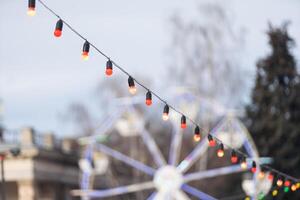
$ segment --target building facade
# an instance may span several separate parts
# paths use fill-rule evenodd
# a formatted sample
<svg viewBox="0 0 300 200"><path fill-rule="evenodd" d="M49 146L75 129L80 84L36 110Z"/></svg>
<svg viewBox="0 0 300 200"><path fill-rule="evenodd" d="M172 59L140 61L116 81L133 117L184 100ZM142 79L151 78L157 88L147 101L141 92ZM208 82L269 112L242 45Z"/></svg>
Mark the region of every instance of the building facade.
<svg viewBox="0 0 300 200"><path fill-rule="evenodd" d="M6 200L63 200L76 199L70 195L70 190L79 188L78 184L80 171L78 167L79 151L75 142L70 139L64 139L60 140L56 139L53 134L43 134L35 132L32 128L25 128L19 131L5 131L3 132L0 144L0 152L4 157L4 171L5 185L1 184L1 195L5 191ZM15 148L19 148L21 152L17 155L13 155L9 150ZM0 172L0 180L2 180L2 176Z"/></svg>

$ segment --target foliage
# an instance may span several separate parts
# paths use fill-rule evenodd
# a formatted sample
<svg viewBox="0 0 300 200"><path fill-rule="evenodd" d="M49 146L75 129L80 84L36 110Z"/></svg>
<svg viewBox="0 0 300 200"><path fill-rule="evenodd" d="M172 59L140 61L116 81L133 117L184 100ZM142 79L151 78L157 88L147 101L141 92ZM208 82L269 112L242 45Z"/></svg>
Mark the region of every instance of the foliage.
<svg viewBox="0 0 300 200"><path fill-rule="evenodd" d="M297 71L295 60L290 50L294 45L294 41L289 35L287 29L287 23L281 27L275 29L270 25L268 33L271 52L267 57L258 61L257 66L257 70L256 83L252 93L252 104L247 107L247 121L248 127L255 141L261 156L271 156L274 160L274 167L279 170L297 177L300 175L300 156L299 152L300 140L300 77ZM293 197L286 194L282 199L292 199ZM293 198L299 200L299 196Z"/></svg>

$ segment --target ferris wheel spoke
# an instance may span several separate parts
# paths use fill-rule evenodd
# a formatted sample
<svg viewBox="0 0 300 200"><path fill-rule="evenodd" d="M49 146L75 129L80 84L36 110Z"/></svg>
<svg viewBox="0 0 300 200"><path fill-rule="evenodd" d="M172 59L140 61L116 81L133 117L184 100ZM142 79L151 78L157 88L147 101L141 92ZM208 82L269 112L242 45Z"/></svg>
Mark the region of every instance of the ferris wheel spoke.
<svg viewBox="0 0 300 200"><path fill-rule="evenodd" d="M166 161L161 152L150 133L145 129L144 129L141 134L143 140L154 160L155 164L159 167L166 165Z"/></svg>
<svg viewBox="0 0 300 200"><path fill-rule="evenodd" d="M88 189L89 187L89 185L91 173L89 170L85 170L81 169L83 170L82 172L81 189ZM91 146L88 146L84 153L84 156L86 160L90 163L92 162L92 155L93 145L89 145Z"/></svg>
<svg viewBox="0 0 300 200"><path fill-rule="evenodd" d="M182 173L186 172L205 152L207 148L208 144L209 143L205 140L202 140L196 147L185 159L181 161L177 167Z"/></svg>
<svg viewBox="0 0 300 200"><path fill-rule="evenodd" d="M180 154L182 138L182 136L181 132L176 125L173 125L172 132L172 138L170 150L169 155L169 164L174 166L178 164L178 162Z"/></svg>
<svg viewBox="0 0 300 200"><path fill-rule="evenodd" d="M157 193L158 192L155 192L151 193L151 195L146 199L149 200L153 200Z"/></svg>
<svg viewBox="0 0 300 200"><path fill-rule="evenodd" d="M154 184L152 181L148 181L150 182L139 183L126 186L122 186L110 189L98 190L72 190L71 193L74 196L89 197L93 198L108 197L125 194L134 192L146 190L154 188Z"/></svg>
<svg viewBox="0 0 300 200"><path fill-rule="evenodd" d="M175 193L174 191L173 197L174 199L179 200L190 200L190 199L183 191L179 190L178 189Z"/></svg>
<svg viewBox="0 0 300 200"><path fill-rule="evenodd" d="M192 181L197 180L219 176L228 174L237 173L244 171L245 170L241 168L240 165L232 165L234 166L230 166L213 169L202 171L197 172L188 174L184 176L184 182L188 182Z"/></svg>
<svg viewBox="0 0 300 200"><path fill-rule="evenodd" d="M212 200L217 200L217 199L203 192L202 191L190 186L186 184L183 184L181 188L183 191L187 192L187 193L199 198L199 199Z"/></svg>
<svg viewBox="0 0 300 200"><path fill-rule="evenodd" d="M119 160L143 172L149 175L154 175L155 171L156 170L151 167L146 165L123 154L105 145L97 143L97 149L102 152L114 158L115 159Z"/></svg>
<svg viewBox="0 0 300 200"><path fill-rule="evenodd" d="M208 146L208 141L205 139L204 139L200 141L200 142L188 156L183 160L180 163L177 167L177 168L183 173L190 169L195 162L205 153ZM210 132L210 134L215 135L219 134L218 133L217 131L223 123L224 119L223 118Z"/></svg>
<svg viewBox="0 0 300 200"><path fill-rule="evenodd" d="M93 135L85 137L82 137L78 139L79 143L86 144L91 144L95 142L99 138L105 138L106 135L108 131L112 128L114 124L118 119L123 112L125 110L121 108L120 110L114 112L113 115L110 116L105 119L101 124L94 128L93 133L94 131ZM101 132L97 132L97 130L101 130Z"/></svg>

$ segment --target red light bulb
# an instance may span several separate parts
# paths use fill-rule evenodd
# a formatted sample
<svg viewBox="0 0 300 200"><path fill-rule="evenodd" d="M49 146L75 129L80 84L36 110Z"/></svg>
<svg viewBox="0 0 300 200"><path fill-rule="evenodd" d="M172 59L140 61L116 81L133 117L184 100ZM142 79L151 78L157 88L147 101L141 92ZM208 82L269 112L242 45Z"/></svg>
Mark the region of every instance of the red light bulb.
<svg viewBox="0 0 300 200"><path fill-rule="evenodd" d="M233 163L237 163L238 161L238 157L235 151L233 150L232 149L231 156L231 162Z"/></svg>
<svg viewBox="0 0 300 200"><path fill-rule="evenodd" d="M83 60L88 60L89 56L89 53L90 45L88 41L85 41L84 46L83 44L82 56Z"/></svg>
<svg viewBox="0 0 300 200"><path fill-rule="evenodd" d="M213 138L212 135L209 134L208 136L209 146L212 147L216 146L216 142Z"/></svg>
<svg viewBox="0 0 300 200"><path fill-rule="evenodd" d="M57 21L54 33L55 38L56 37L60 37L62 34L63 25L63 21L61 19Z"/></svg>
<svg viewBox="0 0 300 200"><path fill-rule="evenodd" d="M151 104L152 106L152 95L150 91L149 90L146 94L146 105L150 106Z"/></svg>
<svg viewBox="0 0 300 200"><path fill-rule="evenodd" d="M112 60L108 60L106 64L106 74L107 76L111 76L113 73L113 65L111 61Z"/></svg>
<svg viewBox="0 0 300 200"><path fill-rule="evenodd" d="M183 115L182 114L181 121L181 128L184 129L187 127L186 121L186 117Z"/></svg>
<svg viewBox="0 0 300 200"><path fill-rule="evenodd" d="M270 172L268 176L268 180L273 181L274 177L274 175Z"/></svg>
<svg viewBox="0 0 300 200"><path fill-rule="evenodd" d="M256 162L254 160L252 163L251 172L254 173L255 173L257 169L256 166Z"/></svg>
<svg viewBox="0 0 300 200"><path fill-rule="evenodd" d="M289 180L287 180L284 182L284 186L289 187L291 183Z"/></svg>

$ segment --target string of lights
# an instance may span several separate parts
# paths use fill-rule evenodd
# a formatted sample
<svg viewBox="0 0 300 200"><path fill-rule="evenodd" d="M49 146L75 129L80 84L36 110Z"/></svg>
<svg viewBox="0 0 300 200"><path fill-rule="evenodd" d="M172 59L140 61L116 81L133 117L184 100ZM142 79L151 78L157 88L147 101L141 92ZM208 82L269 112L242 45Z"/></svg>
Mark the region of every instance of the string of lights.
<svg viewBox="0 0 300 200"><path fill-rule="evenodd" d="M256 161L250 159L247 154L237 149L232 148L228 145L224 144L221 140L207 132L198 125L195 121L173 106L169 104L163 98L139 81L102 51L95 45L82 35L74 28L41 0L37 0L41 5L58 18L58 20L55 27L54 34L55 37L61 37L64 25L70 29L74 33L81 38L84 42L82 50L82 56L83 60L88 60L89 56L90 48L91 47L97 52L101 55L107 59L105 75L110 76L113 74L113 67L117 68L126 75L128 76L128 82L129 92L134 95L137 91L136 84L143 88L146 92L146 98L145 103L148 107L152 105L152 96L156 97L160 101L165 105L163 109L162 119L165 121L169 119L169 113L170 109L182 116L181 117L181 123L180 125L182 129L187 128L187 121L188 121L195 126L194 133L194 139L196 142L201 140L201 135L207 137L209 146L213 147L217 146L217 157L224 157L225 153L224 149L225 147L231 150L231 163L240 163L241 167L246 170L248 167L247 157L251 163L252 160L252 165L250 169L251 173L257 173L257 165ZM268 179L273 182L273 180L276 176L276 185L279 187L283 186L294 191L298 190L300 187L300 180L287 174L277 170L269 166L265 165L259 165L260 169L258 173L259 178L264 178L268 171ZM36 0L28 0L28 15L33 16L35 15Z"/></svg>

